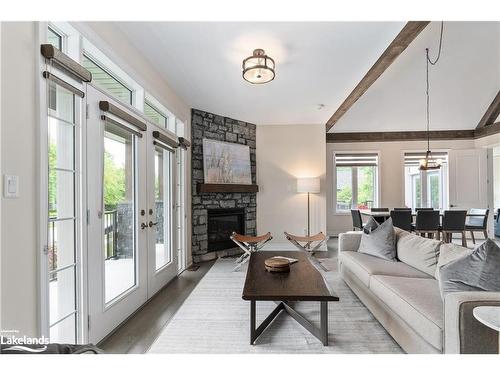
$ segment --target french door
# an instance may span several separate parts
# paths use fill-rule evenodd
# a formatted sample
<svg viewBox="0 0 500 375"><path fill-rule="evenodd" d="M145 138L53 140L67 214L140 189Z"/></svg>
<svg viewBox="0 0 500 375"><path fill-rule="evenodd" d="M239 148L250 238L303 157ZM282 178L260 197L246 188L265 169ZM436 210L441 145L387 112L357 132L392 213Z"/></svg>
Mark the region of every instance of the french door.
<svg viewBox="0 0 500 375"><path fill-rule="evenodd" d="M89 85L87 93L87 170L88 244L87 248L88 268L88 341L94 343L99 342L144 303L157 291L177 274L176 254L171 250L175 248L173 233L175 216L173 212L172 198L175 186L173 164L175 150L160 142L153 140L151 129L141 130L127 120L128 116L118 117L102 112L99 107L99 102L106 101L133 117L137 115Z"/></svg>
<svg viewBox="0 0 500 375"><path fill-rule="evenodd" d="M152 296L167 283L177 275L178 269L176 246L174 232L176 216L174 212L176 208L174 204L175 170L175 150L162 142L152 139L152 132L148 132L148 162L151 167L147 170L149 175L148 202L148 238L149 244L148 271L149 279L148 297Z"/></svg>

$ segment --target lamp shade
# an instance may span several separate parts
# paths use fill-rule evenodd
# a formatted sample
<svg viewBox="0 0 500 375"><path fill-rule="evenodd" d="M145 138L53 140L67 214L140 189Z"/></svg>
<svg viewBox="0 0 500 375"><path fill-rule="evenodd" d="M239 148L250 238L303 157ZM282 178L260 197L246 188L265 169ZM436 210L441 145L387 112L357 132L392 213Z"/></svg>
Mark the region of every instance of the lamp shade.
<svg viewBox="0 0 500 375"><path fill-rule="evenodd" d="M298 178L297 181L297 192L302 193L320 193L320 179L316 177L317 178Z"/></svg>

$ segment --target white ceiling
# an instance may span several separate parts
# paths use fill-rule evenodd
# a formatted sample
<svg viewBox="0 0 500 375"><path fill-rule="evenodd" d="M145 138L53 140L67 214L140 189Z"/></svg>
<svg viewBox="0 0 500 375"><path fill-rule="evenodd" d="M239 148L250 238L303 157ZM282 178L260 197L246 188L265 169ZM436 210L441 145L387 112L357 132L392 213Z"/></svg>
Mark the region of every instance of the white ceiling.
<svg viewBox="0 0 500 375"><path fill-rule="evenodd" d="M128 39L165 77L174 91L191 107L258 124L324 124L401 29L405 22L345 22L307 23L303 22L243 23L206 22L202 23L158 22L117 22L118 27ZM276 79L266 85L252 85L243 80L241 74L241 62L256 48L263 48L276 62ZM326 105L322 110L317 109L319 104Z"/></svg>
<svg viewBox="0 0 500 375"><path fill-rule="evenodd" d="M322 23L288 22L255 23L203 22L117 22L118 27L128 39L165 77L175 92L191 107L258 124L324 124L403 27L405 22L328 22ZM445 22L442 56L437 66L431 68L431 129L473 129L500 88L500 22ZM432 22L337 123L332 130L336 132L419 130L425 130L425 48L430 47L432 56L437 50L440 22ZM241 78L241 61L256 48L262 48L276 60L276 80L264 85L251 85ZM319 104L325 104L324 109L318 109Z"/></svg>
<svg viewBox="0 0 500 375"><path fill-rule="evenodd" d="M430 68L430 102L431 130L474 129L500 88L500 22L445 22L441 57L436 66ZM430 47L431 59L436 56L439 38L440 22L432 22L337 123L332 132L425 130L425 48Z"/></svg>

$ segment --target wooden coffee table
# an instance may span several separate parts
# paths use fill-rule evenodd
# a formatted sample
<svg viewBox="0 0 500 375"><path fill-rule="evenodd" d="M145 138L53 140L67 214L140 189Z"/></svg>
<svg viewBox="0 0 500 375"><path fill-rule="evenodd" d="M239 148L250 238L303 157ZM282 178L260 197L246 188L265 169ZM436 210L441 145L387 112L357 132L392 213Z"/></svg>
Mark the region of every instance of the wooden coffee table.
<svg viewBox="0 0 500 375"><path fill-rule="evenodd" d="M324 346L328 346L328 301L339 301L339 299L328 286L319 270L312 264L307 254L297 251L262 251L251 255L248 267L242 298L250 302L250 344L254 345L256 340L273 321L280 312L284 311L322 342ZM311 301L320 303L320 329L315 326L296 311L287 303L291 301ZM265 259L278 255L298 259L298 262L291 265L290 273L271 273L266 271L264 264ZM256 328L256 301L275 301L278 305L265 320Z"/></svg>

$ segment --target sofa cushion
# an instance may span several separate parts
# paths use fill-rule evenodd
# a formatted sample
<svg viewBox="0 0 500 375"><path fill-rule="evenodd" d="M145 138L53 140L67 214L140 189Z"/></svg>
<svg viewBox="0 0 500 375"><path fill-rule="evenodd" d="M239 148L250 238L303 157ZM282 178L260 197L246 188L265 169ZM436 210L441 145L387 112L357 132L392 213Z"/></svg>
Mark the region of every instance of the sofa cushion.
<svg viewBox="0 0 500 375"><path fill-rule="evenodd" d="M400 234L397 243L397 256L399 260L433 277L435 276L441 242L436 240L426 238L406 232L405 234Z"/></svg>
<svg viewBox="0 0 500 375"><path fill-rule="evenodd" d="M445 265L453 261L471 254L474 251L464 247L463 247L453 243L444 243L446 244L441 244L440 248L440 252L436 268L435 277L439 282L440 276L440 268Z"/></svg>
<svg viewBox="0 0 500 375"><path fill-rule="evenodd" d="M345 252L341 252L339 256L340 262L362 281L365 286L370 287L370 275L389 275L405 277L422 278L428 278L430 276L402 262L394 262L381 259L376 257L361 253L352 251L347 251Z"/></svg>
<svg viewBox="0 0 500 375"><path fill-rule="evenodd" d="M390 218L369 232L364 231L362 232L360 244L358 252L363 253L391 261L396 261L395 233L391 218Z"/></svg>
<svg viewBox="0 0 500 375"><path fill-rule="evenodd" d="M378 223L371 215L368 220L364 225L363 228L363 232L367 233L371 233L374 230L380 225Z"/></svg>
<svg viewBox="0 0 500 375"><path fill-rule="evenodd" d="M370 290L392 310L398 315L423 338L438 350L442 350L442 343L444 322L443 315L443 304L441 299L437 280L430 278L414 278L376 275L371 278L370 285Z"/></svg>
<svg viewBox="0 0 500 375"><path fill-rule="evenodd" d="M476 248L471 254L453 261L445 265L440 268L440 284L441 293L444 299L448 293L466 291L500 291L500 249L496 243L488 238L484 243Z"/></svg>

